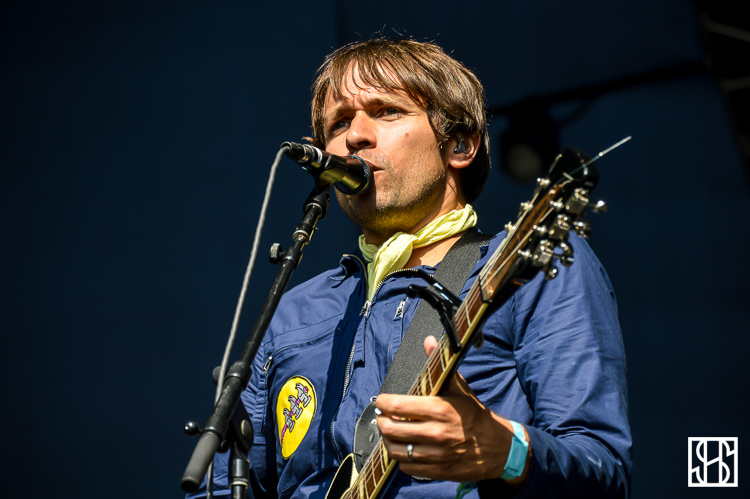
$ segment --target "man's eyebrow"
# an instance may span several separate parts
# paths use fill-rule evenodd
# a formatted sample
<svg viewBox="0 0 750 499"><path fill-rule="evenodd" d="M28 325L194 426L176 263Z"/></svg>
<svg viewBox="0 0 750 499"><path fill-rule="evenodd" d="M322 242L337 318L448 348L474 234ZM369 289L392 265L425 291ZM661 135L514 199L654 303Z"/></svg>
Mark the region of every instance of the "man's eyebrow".
<svg viewBox="0 0 750 499"><path fill-rule="evenodd" d="M386 106L391 105L404 107L405 106L417 106L419 105L406 95L388 94L389 95L382 96L364 97L363 102L364 106ZM350 105L348 100L337 103L324 117L324 123L328 124L346 111Z"/></svg>
<svg viewBox="0 0 750 499"><path fill-rule="evenodd" d="M343 114L347 107L346 103L343 102L336 105L328 112L324 115L323 120L325 124L328 124L342 114Z"/></svg>

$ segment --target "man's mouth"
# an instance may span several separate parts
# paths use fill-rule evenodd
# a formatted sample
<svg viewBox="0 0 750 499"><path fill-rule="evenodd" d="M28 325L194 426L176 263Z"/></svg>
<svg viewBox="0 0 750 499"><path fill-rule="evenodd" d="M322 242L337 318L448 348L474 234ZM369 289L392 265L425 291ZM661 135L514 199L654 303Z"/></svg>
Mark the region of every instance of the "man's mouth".
<svg viewBox="0 0 750 499"><path fill-rule="evenodd" d="M365 158L360 157L362 156L355 155L355 156L363 161L369 166L373 173L377 171L381 171L384 169L383 168L373 163L369 160Z"/></svg>

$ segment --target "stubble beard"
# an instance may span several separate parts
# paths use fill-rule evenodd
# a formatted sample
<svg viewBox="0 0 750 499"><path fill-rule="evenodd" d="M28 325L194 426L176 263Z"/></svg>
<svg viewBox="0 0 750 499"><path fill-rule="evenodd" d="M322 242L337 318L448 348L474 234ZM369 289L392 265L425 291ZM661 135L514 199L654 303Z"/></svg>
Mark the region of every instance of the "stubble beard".
<svg viewBox="0 0 750 499"><path fill-rule="evenodd" d="M345 195L336 191L337 199L343 210L352 221L362 228L386 238L397 232L410 232L428 216L432 210L439 209L440 200L447 187L447 173L442 169L438 174L428 178L414 179L405 179L396 186L392 185L379 195L377 188L373 185L370 191L363 195L355 196Z"/></svg>

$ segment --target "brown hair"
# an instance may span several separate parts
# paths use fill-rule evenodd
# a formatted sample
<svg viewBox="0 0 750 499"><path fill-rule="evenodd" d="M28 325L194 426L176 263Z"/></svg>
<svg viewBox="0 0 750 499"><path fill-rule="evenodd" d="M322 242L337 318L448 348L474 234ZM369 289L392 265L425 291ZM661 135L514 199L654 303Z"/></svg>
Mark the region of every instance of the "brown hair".
<svg viewBox="0 0 750 499"><path fill-rule="evenodd" d="M410 40L391 40L379 38L367 41L351 43L338 49L328 56L320 69L313 85L312 114L313 142L320 147L325 145L324 108L326 96L329 91L336 97L341 97L346 73L358 71L359 80L365 85L388 91L403 91L416 102L426 106L432 128L441 146L451 137L459 133L466 135L480 134L480 148L471 165L461 170L460 175L462 190L467 202L473 202L481 192L490 170L489 143L482 85L474 74L435 44Z"/></svg>

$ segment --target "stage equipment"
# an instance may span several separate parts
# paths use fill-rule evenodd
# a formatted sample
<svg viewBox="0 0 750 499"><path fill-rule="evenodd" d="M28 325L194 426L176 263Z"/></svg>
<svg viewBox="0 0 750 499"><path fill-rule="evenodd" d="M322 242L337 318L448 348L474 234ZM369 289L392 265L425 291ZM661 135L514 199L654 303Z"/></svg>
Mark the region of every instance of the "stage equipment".
<svg viewBox="0 0 750 499"><path fill-rule="evenodd" d="M299 144L291 142L283 142L282 147L288 147L287 156L294 160L315 177L321 185L333 185L336 189L345 194L362 194L369 189L371 174L371 168L363 159L355 155L344 157L331 154L309 144Z"/></svg>
<svg viewBox="0 0 750 499"><path fill-rule="evenodd" d="M221 387L220 394L211 413L202 428L194 421L187 422L183 430L189 435L201 435L181 480L181 487L186 492L193 492L199 488L216 452L230 450L229 481L233 497L245 497L249 483L249 464L247 456L252 444L253 435L252 426L244 407L240 402L240 395L250 381L253 360L292 274L300 262L304 246L309 242L318 221L326 215L330 198L330 186L337 183L337 188L362 193L369 186L370 168L362 158L334 156L311 146L285 142L276 157L269 184L272 184L276 165L283 154L291 155L315 177L315 186L304 204L304 216L292 235L293 245L283 251L279 244L275 245L279 270L239 358L229 369L223 382L221 373L217 380ZM248 283L250 270L254 260L251 255L251 261L241 293L232 329L233 334L236 330ZM265 194L268 199L270 192L270 185Z"/></svg>

